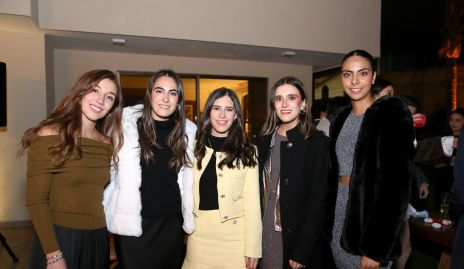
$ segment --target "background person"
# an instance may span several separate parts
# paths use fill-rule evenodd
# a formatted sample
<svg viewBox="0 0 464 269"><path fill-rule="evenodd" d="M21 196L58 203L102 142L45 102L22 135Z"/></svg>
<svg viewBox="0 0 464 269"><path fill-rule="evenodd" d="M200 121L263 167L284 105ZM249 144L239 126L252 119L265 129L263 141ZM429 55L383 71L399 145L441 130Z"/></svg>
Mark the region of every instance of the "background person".
<svg viewBox="0 0 464 269"><path fill-rule="evenodd" d="M385 79L377 77L374 83L371 88L371 93L373 94L375 101L383 96L392 96L396 93L394 85L389 81Z"/></svg>
<svg viewBox="0 0 464 269"><path fill-rule="evenodd" d="M330 98L327 103L325 112L321 112L321 117L317 125L316 124L316 129L323 132L326 136L330 136L330 121L335 112L340 108L345 106L349 104L349 99L344 96L336 96L331 98Z"/></svg>
<svg viewBox="0 0 464 269"><path fill-rule="evenodd" d="M451 265L450 269L457 269L464 268L464 198L464 132L462 129L461 131L459 139L462 142L458 144L455 163L454 170L454 181L451 190L451 209L455 216L454 217L457 222L455 226L455 235L452 253Z"/></svg>

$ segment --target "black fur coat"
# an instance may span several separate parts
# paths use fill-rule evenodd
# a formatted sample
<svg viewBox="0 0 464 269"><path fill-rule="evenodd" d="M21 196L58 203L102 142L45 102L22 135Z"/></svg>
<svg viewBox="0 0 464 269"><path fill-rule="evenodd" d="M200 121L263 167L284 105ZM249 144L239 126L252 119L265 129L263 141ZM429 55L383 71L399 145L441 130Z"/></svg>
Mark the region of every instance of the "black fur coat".
<svg viewBox="0 0 464 269"><path fill-rule="evenodd" d="M341 240L341 246L350 253L361 256L366 256L384 264L401 254L399 236L405 217L410 195L412 165L414 150L413 142L415 135L411 113L401 99L394 97L383 97L372 104L365 114L360 129L353 160L353 166L350 183L350 196L347 207L345 223ZM331 169L329 179L329 201L327 233L331 239L338 182L338 163L335 151L335 146L340 132L346 119L351 112L351 105L340 110L331 121L330 142Z"/></svg>

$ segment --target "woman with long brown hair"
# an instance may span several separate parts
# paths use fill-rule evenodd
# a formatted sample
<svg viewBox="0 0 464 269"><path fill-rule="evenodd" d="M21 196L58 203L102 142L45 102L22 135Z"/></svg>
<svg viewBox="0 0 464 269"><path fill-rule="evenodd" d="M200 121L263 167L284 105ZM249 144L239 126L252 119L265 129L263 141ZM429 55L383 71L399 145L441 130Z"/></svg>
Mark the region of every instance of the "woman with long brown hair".
<svg viewBox="0 0 464 269"><path fill-rule="evenodd" d="M104 204L108 228L115 236L116 249L120 265L126 269L132 268L137 269L152 268L177 269L183 261L183 251L185 234L182 228L189 233L193 231L193 219L192 206L193 202L192 185L192 151L196 126L185 118L183 85L179 76L173 70L160 70L153 75L148 85L143 104L124 108L122 123L125 143L118 155L119 161L112 171L111 182L105 191Z"/></svg>
<svg viewBox="0 0 464 269"><path fill-rule="evenodd" d="M109 253L107 234L103 209L101 203L104 187L109 180L110 160L117 162L116 154L123 142L120 123L122 110L122 97L116 75L108 70L94 70L86 73L79 78L67 95L48 117L37 126L26 131L22 139L19 154L28 153L27 188L27 204L37 237L34 238L30 268L68 268L77 269L92 268L103 269L108 267Z"/></svg>

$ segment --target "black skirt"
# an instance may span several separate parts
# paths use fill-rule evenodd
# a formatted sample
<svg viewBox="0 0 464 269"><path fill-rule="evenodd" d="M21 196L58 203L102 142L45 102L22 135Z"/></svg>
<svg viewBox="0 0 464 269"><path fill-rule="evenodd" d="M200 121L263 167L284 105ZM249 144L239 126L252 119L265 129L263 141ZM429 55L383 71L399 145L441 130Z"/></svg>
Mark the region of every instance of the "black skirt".
<svg viewBox="0 0 464 269"><path fill-rule="evenodd" d="M68 269L107 269L109 266L109 252L108 233L106 227L104 228L92 230L86 230L70 228L57 225L53 225L58 242ZM31 258L29 268L32 269L45 269L46 265L45 254L36 235L34 234Z"/></svg>
<svg viewBox="0 0 464 269"><path fill-rule="evenodd" d="M115 235L115 245L120 267L122 269L176 269L181 268L185 254L185 234L182 228L182 214L154 220L144 218L142 221L142 234L140 237Z"/></svg>

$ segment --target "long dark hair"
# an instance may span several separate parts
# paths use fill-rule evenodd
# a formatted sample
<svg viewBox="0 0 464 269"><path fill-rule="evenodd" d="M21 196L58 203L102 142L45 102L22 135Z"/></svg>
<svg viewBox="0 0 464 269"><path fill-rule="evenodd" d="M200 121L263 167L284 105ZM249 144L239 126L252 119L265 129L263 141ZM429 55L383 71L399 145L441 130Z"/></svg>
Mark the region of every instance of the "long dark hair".
<svg viewBox="0 0 464 269"><path fill-rule="evenodd" d="M137 123L139 134L139 142L143 159L147 162L156 158L150 148L153 144L160 149L160 145L156 141L156 133L155 122L152 116L152 112L151 97L154 85L159 77L169 77L173 79L176 85L178 96L178 103L175 111L172 116L175 121L175 125L168 137L167 142L167 146L173 151L174 155L170 161L169 166L179 172L183 165L193 165L187 154L187 146L185 130L185 120L186 122L184 107L184 92L182 82L178 74L171 70L160 70L152 76L147 88L143 104L142 116L138 119Z"/></svg>
<svg viewBox="0 0 464 269"><path fill-rule="evenodd" d="M203 116L199 124L196 135L197 141L194 152L197 162L197 168L201 170L201 163L206 151L205 147L208 137L211 133L212 129L210 114L215 101L220 98L225 96L229 96L233 102L236 113L236 118L233 122L228 132L228 134L223 146L222 151L226 154L226 158L219 163L220 170L225 165L230 168L237 167L239 168L241 163L244 167L248 166L253 167L257 164L256 159L257 159L256 150L248 140L243 130L243 115L239 100L235 92L230 89L222 87L215 90L210 94L205 104Z"/></svg>
<svg viewBox="0 0 464 269"><path fill-rule="evenodd" d="M116 85L117 93L113 106L106 116L98 120L96 124L96 130L105 135L109 136L111 142L114 146L113 157L113 161L117 163L117 153L122 146L123 142L123 137L121 123L123 105L122 102L122 95L116 74L108 70L99 69L87 72L80 77L71 88L69 92L53 111L48 118L42 121L38 126L28 129L23 136L21 140L18 156L23 155L30 147L31 141L40 129L47 126L56 128L63 142L56 146L50 147L49 152L52 158L52 163L56 166L62 166L71 156L74 149L78 151L78 158L82 157L82 153L80 145L78 141L81 134L82 122L82 113L81 100L86 95L104 79L109 79Z"/></svg>
<svg viewBox="0 0 464 269"><path fill-rule="evenodd" d="M305 102L305 108L304 113L300 113L298 127L302 135L306 138L308 138L315 133L315 129L312 124L310 107L308 97L307 99L306 89L304 85L300 80L295 77L291 76L286 76L276 81L271 90L271 94L269 104L269 112L266 120L264 124L261 132L261 136L264 136L272 134L276 128L281 122L276 113L274 103L277 88L283 85L288 84L293 86L298 89L301 96L303 102Z"/></svg>

